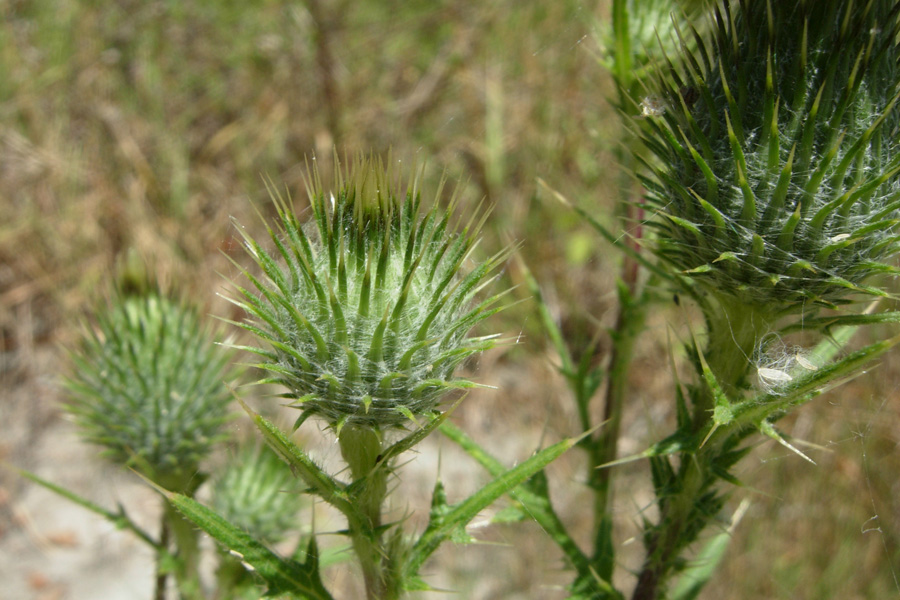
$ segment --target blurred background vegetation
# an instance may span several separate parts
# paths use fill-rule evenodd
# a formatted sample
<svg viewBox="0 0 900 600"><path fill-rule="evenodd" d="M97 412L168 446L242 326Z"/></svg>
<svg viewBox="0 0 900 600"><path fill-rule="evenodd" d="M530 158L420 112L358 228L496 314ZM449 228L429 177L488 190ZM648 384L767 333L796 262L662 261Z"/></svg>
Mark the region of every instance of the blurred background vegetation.
<svg viewBox="0 0 900 600"><path fill-rule="evenodd" d="M228 256L245 263L231 219L255 230L270 212L263 176L288 189L302 210L306 161L315 160L328 173L335 146L341 153L373 150L410 164L426 162L426 191L436 189L441 176L463 181L470 210L483 198L493 209L483 244L486 253L516 241L576 351L598 336L603 354L605 329L613 321L618 254L537 183L539 178L610 225L623 176L613 157L625 131L610 102L614 90L598 59L597 30L605 26L609 3L599 0L465 2L460 0L212 0L192 2L128 0L0 0L0 457L28 468L34 447L54 442L44 434L59 418L56 379L63 367L59 348L73 340L81 317L98 302L118 261L132 247L156 265L169 288L181 290L211 314L238 317L216 294L235 271ZM735 500L752 500L723 567L703 598L889 598L900 594L900 357L893 355L870 375L823 397L782 424L793 435L827 447L811 466L768 441L748 461ZM470 433L510 462L527 455L548 431L556 437L576 432L576 415L522 285L519 303L492 324L521 343L482 359L476 379L499 386L498 392L472 394L456 416ZM445 585L470 598L557 598L567 579L558 554L540 530L514 526L486 538L517 544L479 549L481 560L454 563L471 548L447 548L436 556L433 572L446 572ZM659 307L639 348L621 454L636 452L668 431L673 421L666 331L683 327L684 311ZM639 566L641 542L632 539L646 504L646 464L621 466L617 503L625 568ZM554 498L572 530L579 531L582 471L575 451L551 472ZM0 557L4 557L4 538L20 526L15 509L23 483L3 472L0 479ZM504 276L517 285L523 281L514 262Z"/></svg>

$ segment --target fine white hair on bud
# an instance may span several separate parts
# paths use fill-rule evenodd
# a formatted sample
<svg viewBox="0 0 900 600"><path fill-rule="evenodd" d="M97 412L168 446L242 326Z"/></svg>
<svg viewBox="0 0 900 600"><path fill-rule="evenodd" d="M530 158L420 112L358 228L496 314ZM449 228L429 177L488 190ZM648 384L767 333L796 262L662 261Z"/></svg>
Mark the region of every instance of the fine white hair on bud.
<svg viewBox="0 0 900 600"><path fill-rule="evenodd" d="M479 262L472 257L484 216L477 214L464 224L455 224L451 217L460 197L455 193L446 210L438 207L439 188L429 208L421 208L420 169L407 176L376 158L359 155L343 168L337 158L334 189L326 191L316 168L309 169L307 189L311 208L309 221L302 222L282 197L272 191L279 221L269 231L273 250L268 250L244 233L246 248L263 273L260 278L244 270L250 289L238 288L234 302L252 317L241 325L263 342L263 347L247 348L264 359L257 365L271 373L266 381L283 385L301 413L298 423L312 414L323 418L339 432L346 425L386 428L401 426L407 421L436 410L441 397L450 390L476 385L453 374L463 360L494 345L494 336L470 337L471 328L502 308L499 302L504 293L477 300L509 252L505 251Z"/></svg>

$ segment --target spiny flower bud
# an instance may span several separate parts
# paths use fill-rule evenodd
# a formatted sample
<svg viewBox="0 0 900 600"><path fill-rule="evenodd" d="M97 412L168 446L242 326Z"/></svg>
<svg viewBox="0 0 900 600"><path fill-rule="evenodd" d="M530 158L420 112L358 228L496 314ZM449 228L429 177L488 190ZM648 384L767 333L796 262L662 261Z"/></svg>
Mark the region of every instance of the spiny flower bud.
<svg viewBox="0 0 900 600"><path fill-rule="evenodd" d="M711 39L685 34L697 44L678 67L671 66L660 75L665 112L640 121L646 125L645 143L660 161L650 167L655 176L646 180L650 202L662 217L654 222L658 233L655 251L669 264L719 298L761 308L770 315L799 310L814 303L831 306L846 302L853 293L884 294L862 282L874 273L894 271L884 262L898 250L896 230L900 205L900 139L898 135L898 5L894 0L723 0L716 8Z"/></svg>
<svg viewBox="0 0 900 600"><path fill-rule="evenodd" d="M280 458L266 447L252 446L240 451L235 459L230 461L215 481L213 488L212 504L217 513L254 537L269 542L279 542L288 532L297 526L298 509L296 489L296 481L290 470Z"/></svg>
<svg viewBox="0 0 900 600"><path fill-rule="evenodd" d="M410 418L435 411L439 398L449 390L475 385L453 376L454 369L468 357L493 345L494 336L466 337L472 327L501 308L495 306L500 294L475 305L474 299L507 254L503 252L466 270L481 224L472 220L459 231L450 223L456 196L447 210L440 210L435 203L421 215L418 177L405 181L377 159L357 157L350 168L336 167L336 192L324 190L317 170L309 173L308 189L312 218L304 226L281 198L275 198L279 219L277 230L268 230L276 251L270 254L245 233L246 247L265 275L260 279L245 271L255 291L238 288L240 298L234 301L254 317L254 322L241 325L265 342L268 348L248 348L265 359L259 366L273 374L267 381L281 384L303 412L298 423L310 415L319 415L338 431L346 424L378 428L400 426Z"/></svg>
<svg viewBox="0 0 900 600"><path fill-rule="evenodd" d="M143 295L127 295L123 292L115 297L107 308L97 313L97 326L88 330L77 351L72 353L73 372L66 382L70 397L64 408L73 415L87 440L105 447L105 454L114 461L137 469L155 481L180 490L195 473L199 463L220 438L219 429L226 419L226 407L231 397L222 380L230 353L215 345L209 329L202 326L195 310L173 302L154 292Z"/></svg>
<svg viewBox="0 0 900 600"><path fill-rule="evenodd" d="M619 80L618 85L626 85L635 80L642 92L647 77L657 65L679 51L679 40L675 32L680 28L687 28L689 23L701 12L703 0L629 0L615 3L611 17L598 31L597 41L600 47L600 61ZM640 107L645 116L653 111L654 96L645 96Z"/></svg>

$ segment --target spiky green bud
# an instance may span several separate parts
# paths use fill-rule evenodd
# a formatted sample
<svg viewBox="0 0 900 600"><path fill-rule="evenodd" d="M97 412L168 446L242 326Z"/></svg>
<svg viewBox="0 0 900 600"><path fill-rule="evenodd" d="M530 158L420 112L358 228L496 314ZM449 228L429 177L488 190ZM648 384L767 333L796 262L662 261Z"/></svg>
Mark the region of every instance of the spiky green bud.
<svg viewBox="0 0 900 600"><path fill-rule="evenodd" d="M799 310L814 303L833 306L847 301L852 293L882 293L862 283L872 274L892 270L885 261L898 250L896 230L900 200L900 116L896 103L898 84L898 4L893 0L741 0L717 4L710 38L694 37L698 46L677 67L667 68L660 79L665 112L644 119L646 144L660 161L650 166L655 176L646 180L650 202L661 216L653 222L658 234L656 252L669 264L714 295L757 308L770 315Z"/></svg>
<svg viewBox="0 0 900 600"><path fill-rule="evenodd" d="M297 483L290 470L280 458L266 447L253 446L240 450L236 458L230 461L215 480L213 486L212 505L218 514L258 539L270 542L280 541L286 534L297 526L298 503L296 489Z"/></svg>
<svg viewBox="0 0 900 600"><path fill-rule="evenodd" d="M474 326L497 310L497 295L475 305L474 298L490 279L504 253L468 266L481 224L474 219L459 230L450 222L455 199L447 210L439 209L436 202L421 214L417 176L405 180L374 158L358 157L345 169L337 165L335 192L326 191L316 170L309 173L310 222L302 224L284 201L275 197L279 220L276 230L268 230L275 250L270 254L249 236L245 236L248 252L264 273L260 279L244 271L255 291L239 288L237 303L255 319L242 325L263 341L267 348L249 348L264 359L260 366L273 374L267 381L282 384L303 411L301 419L318 414L339 431L345 424L381 428L399 426L412 417L435 411L440 397L453 388L472 387L473 383L454 377L454 369L468 357L493 345L493 337L467 337Z"/></svg>
<svg viewBox="0 0 900 600"><path fill-rule="evenodd" d="M704 0L625 0L613 3L611 18L598 29L597 41L600 45L600 60L616 79L618 84L630 90L635 83L639 91L646 92L647 79L657 65L664 62L680 50L679 44L684 41L693 42L679 38L680 31L689 29L689 24L701 11ZM642 106L636 107L646 113L653 113L653 96L644 96ZM620 107L629 112L628 107Z"/></svg>
<svg viewBox="0 0 900 600"><path fill-rule="evenodd" d="M96 317L96 327L88 329L77 350L72 352L73 372L65 383L70 395L64 408L72 415L87 440L105 447L105 454L115 462L135 468L159 483L180 489L194 476L198 465L220 437L220 428L226 419L226 407L231 397L223 382L223 376L230 353L215 344L209 328L202 326L195 310L154 293L145 295L118 295Z"/></svg>

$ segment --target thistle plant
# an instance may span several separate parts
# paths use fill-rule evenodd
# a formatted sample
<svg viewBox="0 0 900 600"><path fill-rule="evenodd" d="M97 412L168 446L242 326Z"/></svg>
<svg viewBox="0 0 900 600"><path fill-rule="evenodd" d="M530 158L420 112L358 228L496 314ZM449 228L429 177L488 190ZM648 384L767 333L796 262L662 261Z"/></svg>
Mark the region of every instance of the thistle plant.
<svg viewBox="0 0 900 600"><path fill-rule="evenodd" d="M470 540L464 527L485 507L529 478L577 442L567 439L543 450L509 470L497 465L494 480L461 502L449 504L441 481L436 482L428 526L417 536L402 530L402 523L385 521L390 478L396 474L396 458L446 422L449 412L441 402L448 392L476 385L453 372L463 360L496 344L497 336L470 336L471 329L504 307L500 302L505 292L481 298L509 251L476 261L475 250L484 216L477 214L461 226L453 224L459 196L454 194L447 209L439 208L440 188L429 208L422 210L418 171L409 179L376 158L359 156L343 168L336 159L335 190L325 189L315 168L308 174L309 218L304 225L282 196L273 193L279 223L268 230L272 251L243 232L247 250L262 275L241 269L251 287L237 287L235 303L247 312L249 320L236 324L253 334L262 345L241 347L263 359L256 365L270 374L260 381L282 386L291 406L301 410L294 429L310 418L321 418L338 439L350 481L325 472L280 429L245 405L267 442L303 482L299 488L317 496L343 514L369 600L397 598L409 590L429 588L417 575L425 560L448 538L460 544ZM314 535L305 550L290 558L279 557L237 523L183 495L166 493L172 505L258 572L272 595L287 593L310 598L332 598L321 578L318 544Z"/></svg>
<svg viewBox="0 0 900 600"><path fill-rule="evenodd" d="M465 273L461 271L474 246L480 223L471 222L458 234L449 222L453 206L441 212L436 203L421 217L417 179L403 184L375 158L359 158L345 170L335 171L337 193L325 193L318 172L310 172L309 191L312 225L304 228L282 200L275 200L280 223L270 234L280 264L254 240L246 236L247 250L267 277L263 281L244 271L260 297L241 287L237 304L256 319L243 325L269 347L248 349L265 359L259 366L272 374L265 382L281 384L300 412L295 428L311 415L321 416L338 436L342 454L361 490L359 498L368 532L355 532L354 542L372 598L396 593L392 562L398 560L399 542L381 542L381 512L391 470L390 461L383 461L385 432L436 413L439 401L449 390L470 387L474 384L452 375L459 362L493 345L496 336L467 338L469 330L496 311L497 295L472 306L473 298L504 257L502 252Z"/></svg>
<svg viewBox="0 0 900 600"><path fill-rule="evenodd" d="M298 507L294 492L295 481L290 471L274 452L254 444L240 449L235 457L227 462L213 483L212 498L212 507L222 516L258 538L270 542L280 541L293 529L297 527Z"/></svg>
<svg viewBox="0 0 900 600"><path fill-rule="evenodd" d="M131 264L120 275L117 290L106 307L96 313L96 327L87 327L79 347L71 353L72 372L67 381L68 399L64 406L87 441L101 446L103 454L114 463L133 469L153 483L191 497L206 478L199 468L216 443L224 439L223 429L231 396L223 381L232 353L215 344L214 332L202 324L195 308L166 298L139 265ZM202 598L198 571L199 551L197 530L165 502L158 539L138 529L120 507L119 513L110 513L51 484L35 479L87 508L131 529L158 552L156 598L163 598L169 573L174 573L181 598Z"/></svg>
<svg viewBox="0 0 900 600"><path fill-rule="evenodd" d="M706 318L708 338L703 346L695 338L687 345L699 377L686 395L693 405L692 417L679 390L679 430L649 453L661 516L645 530L647 557L634 594L635 600L664 597L669 576L684 565L682 553L724 506L718 480L735 481L729 470L750 449L743 441L757 430L796 450L774 427L774 422L897 342L890 339L828 364L841 344L825 343L790 364L767 364L771 343L790 330L835 332L840 324L874 322L839 311L827 318L815 318L824 309L836 309L863 297L887 295L869 282L877 275L896 271L887 261L898 251L896 229L900 204L900 154L898 144L898 34L900 7L892 0L748 1L716 3L706 37L693 29L678 30L682 55L661 65L658 78L662 109L642 120L644 144L656 158L645 162L651 175L643 178L655 236L647 246L659 257L663 275L698 303ZM753 374L764 380L761 392L753 392ZM682 455L677 468L667 456L675 451Z"/></svg>
<svg viewBox="0 0 900 600"><path fill-rule="evenodd" d="M894 274L900 216L900 3L890 0L612 0L612 20L602 38L602 62L612 72L618 110L628 127L614 152L622 168L616 215L625 232L610 232L590 210L574 209L623 252L614 325L586 345L566 338L527 268L519 270L534 299L574 401L579 433L508 468L449 421L454 401L478 384L456 374L462 362L496 345L500 338L474 332L504 307L504 293L491 293L509 249L482 259L478 244L487 212L462 219L460 194L423 194L424 169L405 172L395 163L361 155L338 165L328 187L315 167L307 171L308 210L299 212L271 186L275 217L261 241L238 225L249 257L229 298L243 313L237 322L260 378L295 410L292 428L282 429L238 399L272 452L255 450L219 472L209 507L193 496L207 476L199 469L220 436L229 394L222 383L227 359L192 309L167 299L152 285L129 279L99 316L74 357L67 409L88 439L115 461L139 472L166 498L161 533L155 537L137 527L122 508L110 512L32 475L25 475L133 532L158 553L156 600L163 600L171 573L184 600L208 596L198 576L198 528L220 544L216 598L267 596L332 599L318 537L306 527L292 553L283 557L269 545L283 546L313 495L347 521L341 531L360 567L367 600L393 599L429 587L419 572L442 542L471 543L467 524L500 496L510 497L503 521L533 520L560 549L571 574L570 599L620 599L613 491L620 464L646 459L656 500L641 520L644 561L634 568L633 600L696 599L724 554L738 517L727 514L729 496L739 490L735 467L763 434L811 462L777 426L783 416L860 373L900 341L900 335L853 349L851 337L863 325L900 323L900 312L877 312L890 298L883 278ZM688 378L672 352L674 431L635 456L618 457L623 417L633 400L629 372L647 313L671 300L698 306L705 320L684 334ZM493 478L484 487L454 504L438 478L424 530L412 531L391 495L402 455L436 430L460 446ZM576 444L584 453L592 528L586 548L555 511L544 467ZM346 467L331 474L291 436L309 420L319 422L339 446ZM603 395L603 414L594 414L596 395Z"/></svg>
<svg viewBox="0 0 900 600"><path fill-rule="evenodd" d="M900 341L894 337L849 353L845 348L860 325L898 321L898 313L859 314L850 310L858 300L888 297L877 277L897 273L889 260L898 252L896 229L900 207L900 154L897 142L900 5L891 0L719 1L711 7L708 20L692 23L678 2L614 0L610 32L601 38L619 94L619 109L638 139L623 142L622 164L635 173L645 192L637 202L631 185L623 185L619 208L627 234L615 235L583 208L574 209L625 253L619 287L620 312L611 336L612 349L606 369L598 368L594 349L575 357L543 304L536 281L529 279L576 402L584 431L593 426L588 402L605 383L604 428L581 443L588 454L595 526L591 552L582 552L551 512L543 512L541 524L560 545L576 575L570 589L574 598L624 598L613 585L615 559L610 482L620 463L649 459L658 515L644 518L645 560L637 575L633 599L694 598L711 575L728 542L729 530L713 536L691 562L692 547L709 524L723 519L735 464L749 452L752 435L760 431L809 461L774 425L780 418L848 378ZM635 457L617 458L616 450L633 347L650 304L673 298L657 294L661 286L697 303L705 318L705 332L691 332L685 349L697 376L687 387L675 380L676 431ZM784 335L798 331L826 334L816 346L785 351ZM658 23L656 48L647 48L644 23ZM664 22L657 14L668 7L676 15ZM636 272L640 264L650 273L643 280Z"/></svg>

